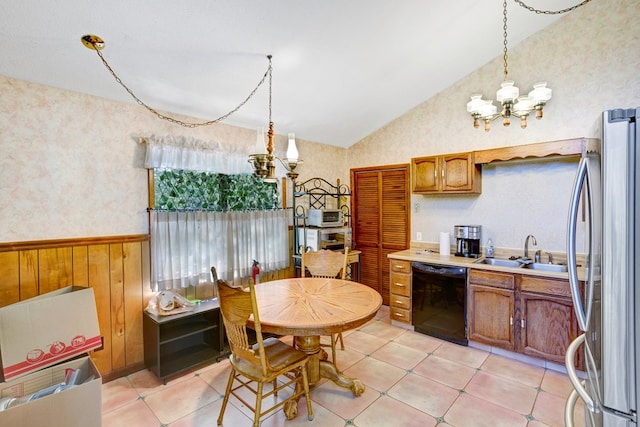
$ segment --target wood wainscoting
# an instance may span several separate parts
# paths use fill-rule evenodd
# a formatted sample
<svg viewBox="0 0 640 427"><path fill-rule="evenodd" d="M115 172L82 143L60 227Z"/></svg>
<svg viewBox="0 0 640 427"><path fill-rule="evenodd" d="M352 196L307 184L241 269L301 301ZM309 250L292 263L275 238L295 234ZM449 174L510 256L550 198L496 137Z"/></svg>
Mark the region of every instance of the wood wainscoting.
<svg viewBox="0 0 640 427"><path fill-rule="evenodd" d="M0 244L0 307L71 285L92 287L94 291L101 334L103 338L103 348L92 352L91 357L106 381L139 369L143 369L143 346L142 311L153 294L150 286L149 235L120 236L38 241Z"/></svg>
<svg viewBox="0 0 640 427"><path fill-rule="evenodd" d="M127 235L119 236L4 243L0 243L0 307L71 285L93 287L95 296L100 329L103 340L103 348L92 352L91 356L106 382L144 368L143 311L154 294L150 284L150 235ZM206 284L201 286L186 288L182 293L189 298L207 298L213 296L213 284ZM291 268L260 274L261 282L294 276Z"/></svg>

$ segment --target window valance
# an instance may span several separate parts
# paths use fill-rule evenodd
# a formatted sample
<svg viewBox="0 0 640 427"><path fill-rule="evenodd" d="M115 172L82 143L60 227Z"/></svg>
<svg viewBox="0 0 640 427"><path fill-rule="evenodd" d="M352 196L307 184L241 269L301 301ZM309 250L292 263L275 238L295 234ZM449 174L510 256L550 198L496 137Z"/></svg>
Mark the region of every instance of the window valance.
<svg viewBox="0 0 640 427"><path fill-rule="evenodd" d="M192 137L178 136L152 136L142 137L138 139L140 143L146 144L145 167L151 169L175 169L233 174L252 173L252 169L247 159L247 153L230 145L212 141L203 141Z"/></svg>

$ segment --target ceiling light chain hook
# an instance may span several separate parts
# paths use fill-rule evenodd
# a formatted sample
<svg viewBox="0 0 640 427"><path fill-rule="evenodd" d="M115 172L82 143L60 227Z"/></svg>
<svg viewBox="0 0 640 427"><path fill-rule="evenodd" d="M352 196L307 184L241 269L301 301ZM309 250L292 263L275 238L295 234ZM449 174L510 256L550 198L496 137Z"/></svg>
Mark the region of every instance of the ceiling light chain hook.
<svg viewBox="0 0 640 427"><path fill-rule="evenodd" d="M185 122L175 118L164 115L148 105L139 98L135 94L119 77L105 59L101 52L104 47L104 41L97 36L93 35L86 35L81 38L82 43L88 48L95 51L104 65L118 84L122 86L138 104L144 107L159 118L187 128L192 128L210 125L223 121L243 107L255 94L259 88L263 85L269 76L269 121L271 121L271 83L272 55L267 56L269 62L268 67L262 78L256 86L242 102L236 107L227 113L215 119L202 122Z"/></svg>
<svg viewBox="0 0 640 427"><path fill-rule="evenodd" d="M566 13L574 10L590 2L592 0L585 0L580 3L570 7L563 9L555 11L543 10L536 9L526 4L521 0L514 0L517 4L526 9L532 12L539 14L545 14L549 15Z"/></svg>

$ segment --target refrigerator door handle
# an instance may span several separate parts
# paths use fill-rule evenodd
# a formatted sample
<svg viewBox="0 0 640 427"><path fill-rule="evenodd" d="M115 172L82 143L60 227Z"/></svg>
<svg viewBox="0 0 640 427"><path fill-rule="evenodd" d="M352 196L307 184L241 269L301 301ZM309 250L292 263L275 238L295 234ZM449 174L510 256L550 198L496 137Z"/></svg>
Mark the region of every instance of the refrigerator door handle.
<svg viewBox="0 0 640 427"><path fill-rule="evenodd" d="M575 181L570 203L567 240L567 254L568 274L571 294L579 328L583 331L586 331L591 309L591 305L593 294L593 268L588 268L588 285L586 291L589 295L585 298L586 310L582 303L577 275L576 242L576 228L578 216L580 195L584 184L586 184L586 189L588 198L591 202L591 189L589 183L588 158L584 155L580 161L577 174ZM589 231L593 230L593 207L589 201L590 214L589 217ZM593 248L591 248L590 257L593 255Z"/></svg>
<svg viewBox="0 0 640 427"><path fill-rule="evenodd" d="M584 402L588 410L595 413L598 410L593 399L589 395L584 387L584 385L577 375L574 363L575 355L579 347L585 340L585 334L582 334L573 341L571 343L567 349L565 356L565 366L567 370L567 374L569 379L572 384L575 391ZM565 416L567 410L565 405Z"/></svg>
<svg viewBox="0 0 640 427"><path fill-rule="evenodd" d="M574 411L577 400L579 396L575 389L571 391L571 392L565 404L564 418L565 422L565 427L574 427Z"/></svg>

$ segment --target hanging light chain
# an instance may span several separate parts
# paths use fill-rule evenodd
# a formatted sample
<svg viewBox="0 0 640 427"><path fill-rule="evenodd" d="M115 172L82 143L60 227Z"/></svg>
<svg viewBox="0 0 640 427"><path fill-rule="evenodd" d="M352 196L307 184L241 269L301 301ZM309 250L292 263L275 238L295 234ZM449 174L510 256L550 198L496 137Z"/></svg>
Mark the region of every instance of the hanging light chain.
<svg viewBox="0 0 640 427"><path fill-rule="evenodd" d="M99 47L94 45L94 49L97 54L116 81L119 84L131 95L138 104L144 107L159 118L187 128L193 128L202 126L206 126L223 121L243 107L255 94L259 88L263 85L269 75L269 90L271 94L271 85L272 56L268 55L269 64L267 69L259 83L239 105L227 113L215 119L202 122L186 122L160 113L155 109L149 106L138 97L134 93L120 78L111 67L103 56ZM269 97L269 119L271 122L271 95Z"/></svg>
<svg viewBox="0 0 640 427"><path fill-rule="evenodd" d="M269 61L269 66L267 71L269 78L269 87L268 108L268 113L269 123L273 122L272 121L272 62L271 64L272 55L268 55L267 57ZM266 78L266 73L265 76ZM264 82L264 77L263 80Z"/></svg>
<svg viewBox="0 0 640 427"><path fill-rule="evenodd" d="M590 2L592 0L585 0L580 3L570 7L560 10L554 11L542 10L536 9L526 4L521 0L514 0L517 4L526 9L537 14L545 14L550 15L561 14L569 12L574 10Z"/></svg>
<svg viewBox="0 0 640 427"><path fill-rule="evenodd" d="M503 42L504 46L503 51L504 76L503 80L507 81L508 71L508 57L507 50L508 52L507 45L507 1L505 0L503 2L503 36L504 40Z"/></svg>

